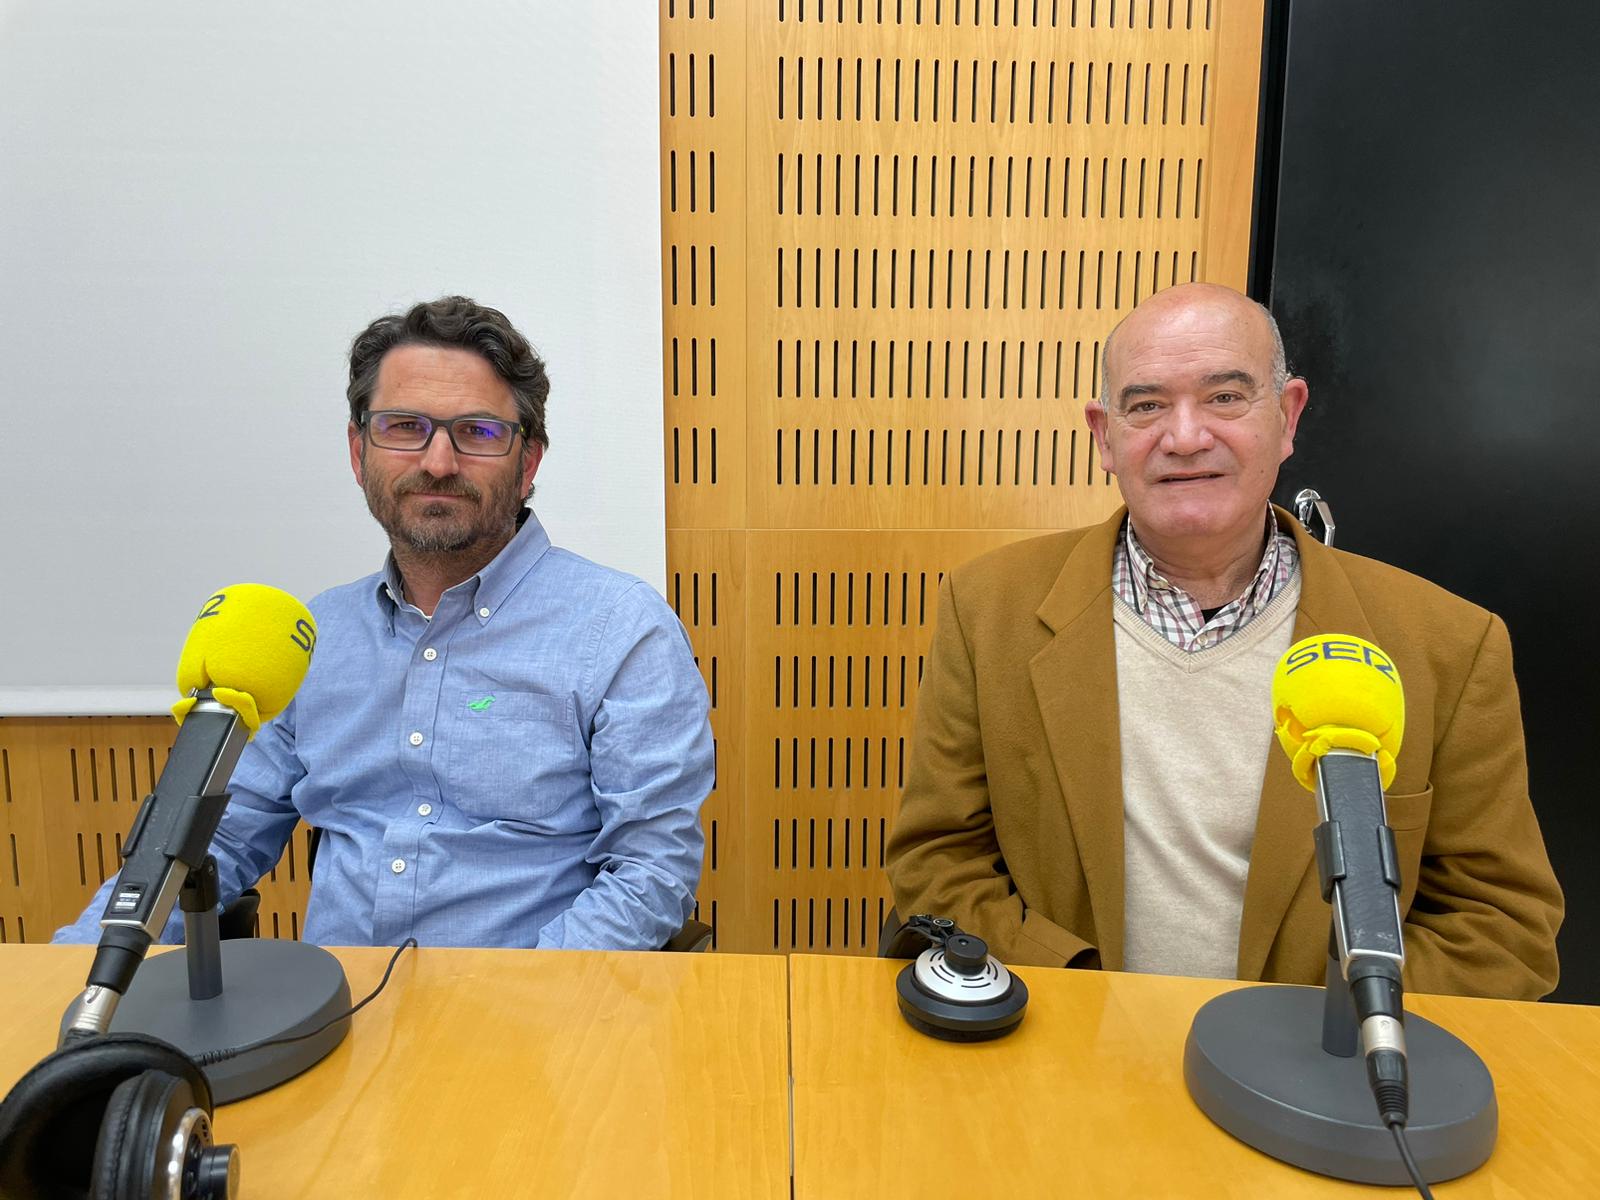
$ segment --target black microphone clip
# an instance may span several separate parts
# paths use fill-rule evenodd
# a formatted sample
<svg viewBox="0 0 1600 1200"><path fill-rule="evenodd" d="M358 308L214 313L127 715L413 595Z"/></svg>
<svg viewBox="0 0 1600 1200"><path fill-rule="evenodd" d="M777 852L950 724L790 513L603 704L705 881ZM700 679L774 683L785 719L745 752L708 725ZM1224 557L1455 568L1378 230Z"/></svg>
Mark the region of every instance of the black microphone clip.
<svg viewBox="0 0 1600 1200"><path fill-rule="evenodd" d="M1330 964L1328 1004L1353 1007L1370 1084L1384 1124L1404 1126L1408 1118L1408 1071L1405 1040L1402 967L1404 962L1403 923L1398 901L1401 885L1399 854L1387 816L1379 766L1372 755L1334 749L1320 759L1316 768L1316 797L1322 821L1314 831L1315 854L1323 898L1331 905L1330 959L1335 959L1350 999L1341 1003L1331 992L1338 985Z"/></svg>

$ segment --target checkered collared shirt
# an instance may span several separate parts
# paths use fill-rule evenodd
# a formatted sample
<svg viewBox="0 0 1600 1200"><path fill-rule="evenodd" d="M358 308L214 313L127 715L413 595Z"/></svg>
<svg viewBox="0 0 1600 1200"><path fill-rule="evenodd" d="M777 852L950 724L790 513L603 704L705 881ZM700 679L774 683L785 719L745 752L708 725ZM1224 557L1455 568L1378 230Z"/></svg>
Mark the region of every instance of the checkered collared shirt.
<svg viewBox="0 0 1600 1200"><path fill-rule="evenodd" d="M1298 571L1298 553L1292 536L1279 528L1269 505L1267 510L1268 534L1265 552L1256 573L1242 594L1206 619L1199 604L1191 596L1164 578L1136 537L1130 520L1125 518L1113 558L1112 583L1115 595L1134 609L1148 625L1182 650L1193 652L1213 647L1241 630L1273 600Z"/></svg>

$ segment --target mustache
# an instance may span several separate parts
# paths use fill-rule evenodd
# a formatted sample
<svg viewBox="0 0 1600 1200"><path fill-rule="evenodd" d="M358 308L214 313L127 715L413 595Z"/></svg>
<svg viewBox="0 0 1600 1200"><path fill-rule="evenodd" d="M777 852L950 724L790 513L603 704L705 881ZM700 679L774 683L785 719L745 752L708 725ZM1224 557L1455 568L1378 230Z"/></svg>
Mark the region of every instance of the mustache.
<svg viewBox="0 0 1600 1200"><path fill-rule="evenodd" d="M399 497L411 494L424 493L459 496L475 500L481 499L481 491L469 481L459 476L435 477L425 471L417 471L403 477L394 485L394 496Z"/></svg>

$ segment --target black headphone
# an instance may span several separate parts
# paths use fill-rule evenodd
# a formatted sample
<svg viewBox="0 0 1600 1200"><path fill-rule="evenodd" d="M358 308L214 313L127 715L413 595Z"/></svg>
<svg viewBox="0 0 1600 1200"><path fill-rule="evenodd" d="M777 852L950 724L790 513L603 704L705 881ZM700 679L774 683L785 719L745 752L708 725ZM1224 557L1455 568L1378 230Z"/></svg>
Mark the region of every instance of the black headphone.
<svg viewBox="0 0 1600 1200"><path fill-rule="evenodd" d="M24 1075L0 1105L0 1197L4 1200L149 1200L176 1196L182 1200L236 1200L240 1167L235 1145L212 1145L212 1093L204 1074L182 1051L164 1041L141 1034L114 1034L75 1042L51 1054Z"/></svg>
<svg viewBox="0 0 1600 1200"><path fill-rule="evenodd" d="M981 1041L1001 1037L1015 1029L1023 1019L1029 994L1024 982L989 954L985 940L960 930L949 918L915 914L890 937L881 952L884 957L916 957L898 975L896 984L900 1011L913 1028L937 1038L953 1041Z"/></svg>

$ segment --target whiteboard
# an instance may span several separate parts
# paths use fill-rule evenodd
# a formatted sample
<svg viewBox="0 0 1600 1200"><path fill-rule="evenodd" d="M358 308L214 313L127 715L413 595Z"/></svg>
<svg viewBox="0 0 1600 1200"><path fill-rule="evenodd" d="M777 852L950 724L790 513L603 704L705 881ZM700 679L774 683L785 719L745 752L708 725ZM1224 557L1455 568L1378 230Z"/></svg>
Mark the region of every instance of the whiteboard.
<svg viewBox="0 0 1600 1200"><path fill-rule="evenodd" d="M388 545L351 475L346 452L346 353L352 337L374 317L455 292L505 311L548 363L550 448L538 477L535 509L557 545L664 584L657 16L654 4L363 2L219 3L0 1L0 553L0 714L161 712L176 696L172 678L183 635L204 598L226 583L257 580L309 596L380 568Z"/></svg>

